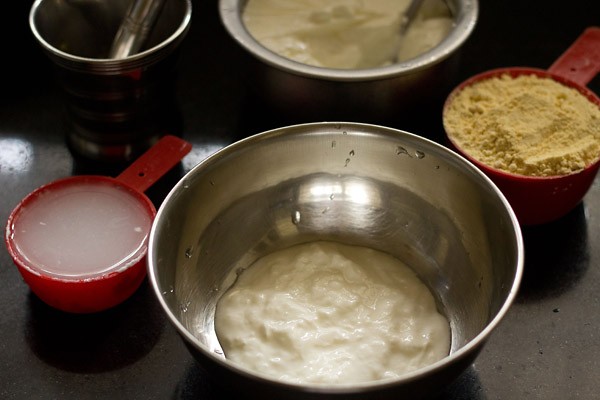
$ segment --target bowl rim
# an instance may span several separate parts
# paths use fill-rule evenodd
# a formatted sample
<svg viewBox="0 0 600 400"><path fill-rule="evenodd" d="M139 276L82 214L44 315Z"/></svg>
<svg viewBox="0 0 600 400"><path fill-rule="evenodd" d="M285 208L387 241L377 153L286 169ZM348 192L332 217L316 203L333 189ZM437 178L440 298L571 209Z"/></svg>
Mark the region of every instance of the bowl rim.
<svg viewBox="0 0 600 400"><path fill-rule="evenodd" d="M248 32L243 23L241 9L246 0L219 0L219 12L221 21L229 34L238 44L254 57L272 67L297 75L324 80L339 81L365 81L387 79L414 73L430 67L450 57L466 41L473 31L478 20L479 10L478 0L458 0L462 5L462 12L457 16L452 31L437 46L422 54L412 59L382 67L363 69L339 69L319 67L301 63L284 57L268 49L261 44Z"/></svg>
<svg viewBox="0 0 600 400"><path fill-rule="evenodd" d="M236 141L215 152L200 162L184 175L166 196L158 211L153 223L148 241L147 273L150 284L160 304L170 321L185 341L213 362L235 374L281 388L307 392L336 394L359 393L391 388L417 380L430 375L473 354L481 347L504 318L515 300L521 283L524 269L524 243L521 229L515 213L506 198L491 179L466 158L449 148L421 136L399 129L374 124L353 122L311 122L276 128L261 132ZM389 137L400 134L415 142L420 142L443 153L448 153L470 171L484 181L495 193L506 209L513 229L516 252L516 262L513 279L506 297L494 317L489 320L483 329L462 347L436 362L394 378L356 383L330 384L299 384L278 380L268 375L260 373L226 360L222 355L216 353L203 344L191 333L184 326L174 314L165 299L165 294L159 284L155 262L156 256L156 239L158 227L168 205L175 196L185 188L187 178L222 158L226 158L240 148L255 145L266 140L274 140L286 135L304 135L311 130L324 128L348 132L354 130L354 135L358 131L376 132Z"/></svg>

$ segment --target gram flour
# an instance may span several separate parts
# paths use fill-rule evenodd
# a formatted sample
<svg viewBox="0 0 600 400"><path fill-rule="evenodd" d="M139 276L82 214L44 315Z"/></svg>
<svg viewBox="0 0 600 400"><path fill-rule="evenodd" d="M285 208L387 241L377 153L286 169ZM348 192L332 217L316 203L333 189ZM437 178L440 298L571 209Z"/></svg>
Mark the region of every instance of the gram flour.
<svg viewBox="0 0 600 400"><path fill-rule="evenodd" d="M444 112L444 126L450 139L465 152L486 165L511 173L532 176L553 176L570 174L581 170L598 159L600 155L600 107L593 103L576 89L568 87L553 80L532 75L521 75L515 78L508 75L502 75L467 86L453 97Z"/></svg>

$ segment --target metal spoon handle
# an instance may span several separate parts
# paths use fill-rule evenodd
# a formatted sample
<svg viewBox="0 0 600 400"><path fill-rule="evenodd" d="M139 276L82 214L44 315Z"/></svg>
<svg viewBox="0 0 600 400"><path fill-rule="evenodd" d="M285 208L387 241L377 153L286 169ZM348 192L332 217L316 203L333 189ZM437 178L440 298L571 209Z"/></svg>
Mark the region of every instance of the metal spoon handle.
<svg viewBox="0 0 600 400"><path fill-rule="evenodd" d="M120 59L139 52L146 40L157 19L164 4L165 0L133 0L121 25L113 41L109 56L112 59Z"/></svg>
<svg viewBox="0 0 600 400"><path fill-rule="evenodd" d="M424 1L425 0L411 0L408 7L403 14L400 27L400 33L403 35L406 31L415 18Z"/></svg>

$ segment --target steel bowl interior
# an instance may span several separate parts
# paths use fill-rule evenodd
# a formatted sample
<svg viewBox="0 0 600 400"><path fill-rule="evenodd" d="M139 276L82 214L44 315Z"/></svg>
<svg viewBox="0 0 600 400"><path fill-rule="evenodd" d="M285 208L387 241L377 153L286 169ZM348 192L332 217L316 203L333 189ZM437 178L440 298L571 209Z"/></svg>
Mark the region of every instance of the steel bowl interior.
<svg viewBox="0 0 600 400"><path fill-rule="evenodd" d="M224 379L256 384L261 390L267 388L282 397L333 395L389 395L410 394L412 398L429 395L454 378L472 361L491 332L504 316L516 295L523 269L523 246L520 228L512 209L497 187L470 162L448 149L424 138L406 132L374 125L349 123L314 123L286 127L248 137L216 153L192 169L172 190L159 210L150 235L148 262L150 281L164 310L195 356ZM237 366L225 358L214 329L213 318L218 297L232 284L238 271L247 267L264 254L292 245L316 240L326 240L371 247L395 256L413 268L436 296L439 308L449 319L452 332L451 354L441 361L400 379L356 385L320 386L287 385Z"/></svg>

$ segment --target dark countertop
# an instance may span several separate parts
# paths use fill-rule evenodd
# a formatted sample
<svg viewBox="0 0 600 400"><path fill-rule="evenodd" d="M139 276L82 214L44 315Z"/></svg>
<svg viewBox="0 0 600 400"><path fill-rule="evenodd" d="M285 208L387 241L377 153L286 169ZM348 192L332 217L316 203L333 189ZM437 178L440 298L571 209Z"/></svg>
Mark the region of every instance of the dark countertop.
<svg viewBox="0 0 600 400"><path fill-rule="evenodd" d="M99 399L163 399L220 398L218 389L198 366L162 312L146 280L132 297L116 308L94 315L70 315L49 308L28 290L3 245L0 256L0 399ZM600 358L600 177L577 209L554 223L524 229L526 252L525 276L516 302L473 365L445 392L443 399L597 399ZM47 59L42 55L29 30L27 18L31 2L16 2L4 5L3 50L0 79L0 220L4 222L17 202L40 185L61 177L86 171L99 172L96 166L75 159L65 145L65 126L61 112L61 105ZM192 28L182 47L178 92L183 121L183 137L193 143L194 148L181 165L147 192L157 206L182 174L212 152L237 139L272 128L296 122L279 117L255 100L247 89L243 57L239 48L228 39L218 19L216 1L194 1ZM600 25L600 4L597 0L549 1L503 1L481 0L479 24L463 49L456 83L473 74L496 67L516 65L547 68L587 26ZM433 138L441 137L441 101L437 100L420 111L395 123L394 127ZM600 94L600 78L596 78L588 87Z"/></svg>

